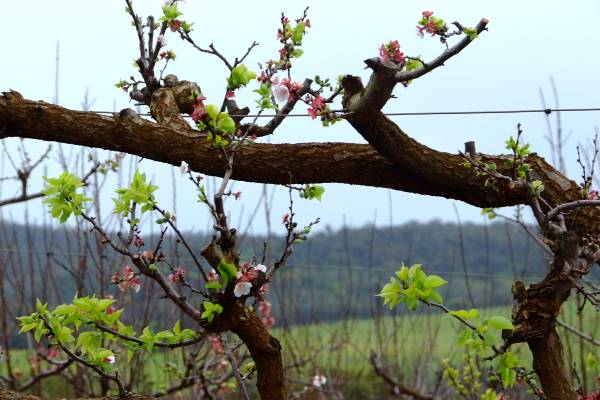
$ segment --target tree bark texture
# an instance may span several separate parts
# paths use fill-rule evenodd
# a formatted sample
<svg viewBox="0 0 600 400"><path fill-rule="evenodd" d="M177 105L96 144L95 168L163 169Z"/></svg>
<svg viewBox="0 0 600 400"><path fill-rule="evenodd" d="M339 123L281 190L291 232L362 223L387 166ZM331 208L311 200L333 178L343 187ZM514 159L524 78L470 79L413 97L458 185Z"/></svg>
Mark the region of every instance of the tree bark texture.
<svg viewBox="0 0 600 400"><path fill-rule="evenodd" d="M505 188L488 189L483 187L483 178L475 176L472 170L462 167L464 160L461 156L433 150L409 137L395 124L378 111L370 121L347 119L371 144L327 143L278 144L256 144L243 147L236 157L233 178L244 181L277 184L302 183L342 183L387 188L408 192L460 200L478 207L500 207L526 203L525 195ZM200 132L184 129L175 129L136 117L104 116L88 112L74 111L40 101L27 100L15 91L0 95L0 138L19 137L58 142L124 152L177 166L185 160L194 171L220 177L225 170L225 163L218 150L213 148ZM544 181L546 201L557 204L581 199L581 190L578 185L561 174L539 156L532 154L527 160L532 166L534 178ZM600 214L593 209L578 213L578 223L588 225L586 232L599 234L600 228L591 226ZM495 162L501 171L508 155L492 156L482 155L482 162Z"/></svg>
<svg viewBox="0 0 600 400"><path fill-rule="evenodd" d="M388 188L421 194L461 200L478 207L498 207L529 203L530 194L500 182L491 188L484 187L485 177L477 177L473 170L463 166L465 160L462 156L434 150L412 139L378 109L379 105L373 107L360 99L365 93L372 97L392 92L389 87L364 87L357 77L347 77L344 105L351 113L345 118L369 144L325 143L282 144L256 144L245 146L236 155L233 179L274 184L306 183L343 183ZM178 121L175 128L145 120L135 115L123 113L107 116L70 110L43 102L27 100L16 92L8 92L0 96L0 137L20 137L73 144L129 153L173 165L186 161L195 172L218 176L225 172L225 163L218 150L213 149L202 133L187 128ZM547 278L527 289L528 301L519 304L522 316L527 314L529 319L511 340L528 342L534 356L534 365L549 399L570 399L568 374L564 373L564 364L547 367L548 362L562 362L561 345L554 328L557 313L572 287L571 283L562 279L558 267ZM545 188L543 197L551 206L581 200L581 188L534 153L526 158L531 167L531 178L543 181ZM230 327L248 346L261 375L261 360L271 367L281 368L281 355L277 341L256 325L252 316L244 319L242 324ZM567 225L582 238L598 238L600 231L600 211L595 208L583 208L566 215ZM263 399L284 399L286 394L283 382L259 379L259 390ZM478 154L482 162L494 162L502 174L511 175L506 163L508 155L493 156ZM388 84L386 79L372 78L371 86Z"/></svg>
<svg viewBox="0 0 600 400"><path fill-rule="evenodd" d="M230 331L236 334L248 348L256 367L257 387L261 400L287 400L287 394L281 348L278 340L270 334L258 316L234 299L228 299L221 303L224 308L223 312L215 318L213 322L207 326L208 330L216 333Z"/></svg>

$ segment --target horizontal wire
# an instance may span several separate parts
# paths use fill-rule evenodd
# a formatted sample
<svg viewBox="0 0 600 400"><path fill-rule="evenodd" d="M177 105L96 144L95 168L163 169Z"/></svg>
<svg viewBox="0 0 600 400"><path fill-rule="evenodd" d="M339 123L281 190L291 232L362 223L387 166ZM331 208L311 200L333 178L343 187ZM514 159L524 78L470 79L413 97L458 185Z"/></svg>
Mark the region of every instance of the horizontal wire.
<svg viewBox="0 0 600 400"><path fill-rule="evenodd" d="M392 273L399 269L393 266L387 267L353 266L324 265L289 264L283 269L287 270L292 269L334 270L351 271L360 271L361 273L376 272L383 272ZM70 252L49 252L27 249L18 249L0 248L0 253L15 254L28 254L30 255L37 254L57 256L71 256L78 259L81 255L89 256L89 254ZM479 272L471 272L465 273L460 271L438 270L429 270L428 273L465 276L466 275L477 277L492 277L515 278L513 274L502 274ZM180 261L194 261L191 257L180 256L172 258ZM533 275L523 276L519 275L518 277L524 279L540 279L543 277ZM191 270L189 274L195 274Z"/></svg>
<svg viewBox="0 0 600 400"><path fill-rule="evenodd" d="M440 115L474 115L497 114L512 114L535 113L544 113L548 115L554 112L589 112L600 111L600 107L588 107L586 108L557 108L535 109L517 109L495 110L452 111L438 111L416 112L387 112L382 114L389 116L417 116ZM279 115L274 114L249 114L245 115L237 114L230 114L231 117L267 118L272 118ZM291 113L280 116L289 117L311 117L311 115L307 113ZM110 115L115 114L115 112L105 111L88 111L93 113ZM151 113L143 113L139 116L151 116ZM187 118L192 118L188 115L183 116Z"/></svg>

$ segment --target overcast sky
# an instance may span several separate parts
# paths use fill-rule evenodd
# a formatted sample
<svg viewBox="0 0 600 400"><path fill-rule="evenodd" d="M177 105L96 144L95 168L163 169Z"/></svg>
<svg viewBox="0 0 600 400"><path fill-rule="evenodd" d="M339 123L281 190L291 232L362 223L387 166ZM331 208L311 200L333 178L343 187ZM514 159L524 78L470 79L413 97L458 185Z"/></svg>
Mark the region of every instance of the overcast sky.
<svg viewBox="0 0 600 400"><path fill-rule="evenodd" d="M444 49L437 40L417 37L415 26L422 10L432 10L447 21L457 20L472 27L483 17L490 19L489 30L445 66L415 81L408 89L398 87L385 110L400 112L541 108L539 87L545 92L548 105L555 106L548 79L555 77L562 107L599 107L600 51L596 22L600 16L600 3L596 0L566 1L379 1L237 2L206 2L190 0L181 7L187 20L196 22L192 36L204 47L212 42L231 59L243 53L253 39L261 44L248 58L247 66L256 70L256 62L277 57L278 43L275 37L280 11L297 18L307 4L313 25L303 43L304 56L296 62L292 75L297 82L317 74L334 79L341 74L368 75L361 60L377 55L379 43L398 38L406 55L420 55L428 60ZM131 65L137 53L136 37L122 0L1 0L0 12L2 16L3 54L0 69L0 90L15 89L30 99L53 100L56 43L60 41L60 105L78 110L86 87L96 100L93 109L110 111L132 106L127 96L114 87L114 83L135 73ZM323 203L296 202L298 214L306 221L320 216L324 223L338 228L344 221L355 227L377 220L377 224L399 223L414 219L424 221L436 218L454 222L453 204L457 204L462 220L481 222L480 210L458 202L385 190L345 185L328 185ZM542 113L471 116L393 117L408 134L436 149L457 152L467 140L475 140L479 151L487 153L504 152L504 140L515 133L516 123L521 122L535 151L548 156L546 119ZM216 58L198 53L171 34L166 45L179 55L169 71L184 79L197 81L210 102L220 103L227 69ZM296 118L287 120L270 140L276 142L344 141L364 142L345 121L325 130L318 121ZM580 172L575 164L577 143L587 143L599 121L600 112L562 113L563 129L570 137L565 149L568 174L579 181ZM187 229L207 229L207 214L195 204L193 188L176 173L175 178L180 226ZM243 191L243 201L229 206L234 222L248 219L262 193L262 185L237 183L234 189ZM173 208L171 167L145 160L140 167L164 187L158 198L168 208ZM287 209L285 189L276 189L271 218L278 222ZM137 0L134 4L138 13L159 15L162 1ZM23 212L23 205L4 208L3 212L19 220ZM13 195L17 186L4 182L0 192L0 199ZM253 228L256 233L266 230L262 206ZM42 220L39 201L28 205L32 219ZM27 145L33 154L40 154L45 145L31 141ZM251 89L238 98L252 102ZM104 198L111 197L113 189L108 185ZM49 168L48 174L58 173L57 168Z"/></svg>

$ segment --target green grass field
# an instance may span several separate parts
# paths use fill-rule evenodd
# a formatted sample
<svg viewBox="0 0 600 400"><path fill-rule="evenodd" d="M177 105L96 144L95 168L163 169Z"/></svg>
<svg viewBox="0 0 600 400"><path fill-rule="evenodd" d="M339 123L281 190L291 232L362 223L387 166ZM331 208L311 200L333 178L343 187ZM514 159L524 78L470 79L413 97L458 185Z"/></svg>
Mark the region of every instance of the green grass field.
<svg viewBox="0 0 600 400"><path fill-rule="evenodd" d="M323 323L292 327L288 329L274 328L273 335L279 339L284 349L285 363L297 365L287 372L297 384L308 381L311 376L318 373L330 377L330 383L351 392L368 389L376 395L384 385L373 373L369 358L372 352L379 351L385 363L391 365L396 376L410 377L417 371L426 371L431 380L441 368L441 360L447 358L458 360L464 352L457 342L457 335L463 327L449 316L434 310L426 310L422 305L420 313L405 314L401 316L393 316L391 312L386 312L387 316L375 320L365 319ZM159 384L170 381L174 376L165 369L166 362L181 365L181 351L155 352L143 362L143 372L151 384L145 386L145 390L157 389ZM51 399L71 395L64 388L63 378L54 377L44 382L43 393ZM564 342L567 361L579 363L580 344L562 328L558 328ZM29 370L26 350L11 351L14 369L22 371L26 379ZM595 332L599 320L595 311L590 308L584 312L584 323L587 332ZM577 321L575 304L568 303L561 318L575 326ZM482 316L497 315L510 316L510 306L482 310ZM526 361L530 360L529 352L522 346L516 348L521 358ZM591 352L598 356L596 349L586 342L583 347L585 353ZM125 356L120 357L120 367L126 367ZM6 370L3 363L0 372L4 374Z"/></svg>

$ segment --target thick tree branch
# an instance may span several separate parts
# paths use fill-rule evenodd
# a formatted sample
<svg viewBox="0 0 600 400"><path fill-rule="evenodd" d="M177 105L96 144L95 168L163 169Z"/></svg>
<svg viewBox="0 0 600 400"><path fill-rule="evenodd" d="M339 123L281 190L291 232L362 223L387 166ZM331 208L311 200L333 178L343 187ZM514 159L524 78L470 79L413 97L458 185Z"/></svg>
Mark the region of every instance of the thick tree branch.
<svg viewBox="0 0 600 400"><path fill-rule="evenodd" d="M382 136L372 142L385 149L388 138L399 137L390 142L390 150L397 154L393 159L397 167L380 155L369 145L339 143L259 144L247 146L239 150L233 179L276 184L305 183L344 183L387 188L421 194L457 199L481 207L498 207L524 203L528 200L519 192L486 190L473 172L462 166L463 160L460 156L436 151L420 144L407 136L391 121L382 115L376 115L365 136ZM209 175L222 176L224 167L219 150L212 148L199 132L173 129L145 120L103 116L86 112L72 111L55 105L23 99L17 92L9 92L0 97L0 125L3 137L24 137L121 151L178 166L183 159L196 171ZM575 183L565 178L542 159L534 155L528 159L534 171L545 184L547 200L555 204L580 200L580 191ZM484 158L502 166L506 156Z"/></svg>

